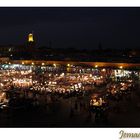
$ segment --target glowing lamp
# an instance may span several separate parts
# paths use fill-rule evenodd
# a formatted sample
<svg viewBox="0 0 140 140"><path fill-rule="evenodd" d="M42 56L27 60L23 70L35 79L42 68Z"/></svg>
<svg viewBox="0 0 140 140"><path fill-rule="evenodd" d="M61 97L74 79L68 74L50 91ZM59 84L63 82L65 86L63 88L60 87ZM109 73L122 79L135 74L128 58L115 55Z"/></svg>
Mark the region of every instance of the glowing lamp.
<svg viewBox="0 0 140 140"><path fill-rule="evenodd" d="M70 64L67 64L68 67L70 67Z"/></svg>
<svg viewBox="0 0 140 140"><path fill-rule="evenodd" d="M56 67L56 64L53 64L54 67Z"/></svg>
<svg viewBox="0 0 140 140"><path fill-rule="evenodd" d="M98 68L98 65L95 65L95 68Z"/></svg>
<svg viewBox="0 0 140 140"><path fill-rule="evenodd" d="M118 67L121 69L123 69L123 66Z"/></svg>

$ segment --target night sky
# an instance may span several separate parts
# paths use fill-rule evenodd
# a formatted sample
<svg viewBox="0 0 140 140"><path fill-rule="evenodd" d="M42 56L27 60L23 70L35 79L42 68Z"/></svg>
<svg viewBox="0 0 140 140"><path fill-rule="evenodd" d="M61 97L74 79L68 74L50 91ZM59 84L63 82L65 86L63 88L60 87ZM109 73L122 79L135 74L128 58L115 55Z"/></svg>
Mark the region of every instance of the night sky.
<svg viewBox="0 0 140 140"><path fill-rule="evenodd" d="M72 47L79 48L86 48L93 49L98 47L99 42L101 43L103 48L136 48L140 47L140 8L97 8L99 7L93 8L59 8L20 8L0 8L0 44L23 44L26 42L28 33L33 31L36 41L38 45L43 45L47 46L51 40L52 47L56 48L68 48Z"/></svg>

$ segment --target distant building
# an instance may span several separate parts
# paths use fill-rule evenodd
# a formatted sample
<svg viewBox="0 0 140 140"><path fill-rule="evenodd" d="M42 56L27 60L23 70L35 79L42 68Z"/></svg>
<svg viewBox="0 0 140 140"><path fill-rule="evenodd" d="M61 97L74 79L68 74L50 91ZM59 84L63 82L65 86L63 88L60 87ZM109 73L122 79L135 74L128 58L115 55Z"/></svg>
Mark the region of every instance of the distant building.
<svg viewBox="0 0 140 140"><path fill-rule="evenodd" d="M53 60L62 61L66 60L73 61L94 61L103 62L101 61L112 62L140 62L140 50L125 50L125 52L124 54L124 50L112 49L103 49L100 42L99 43L98 49L90 50L80 50L73 48L55 48L51 47L51 42L49 42L49 47L43 46L37 46L36 40L33 33L29 33L27 36L27 38L26 42L22 45L0 45L0 58L3 58L0 61L6 61L5 57L6 58L8 58L11 60Z"/></svg>
<svg viewBox="0 0 140 140"><path fill-rule="evenodd" d="M27 47L34 48L35 46L35 42L34 38L33 33L30 33L28 34Z"/></svg>
<svg viewBox="0 0 140 140"><path fill-rule="evenodd" d="M34 42L33 34L31 32L28 36L28 40L29 44L30 42Z"/></svg>
<svg viewBox="0 0 140 140"><path fill-rule="evenodd" d="M26 43L22 45L0 45L0 57L9 57L11 59L29 59L34 58L34 56L36 56L37 49L35 47L35 43L33 33L29 33L31 34L28 34L28 37ZM35 53L35 55L33 54Z"/></svg>

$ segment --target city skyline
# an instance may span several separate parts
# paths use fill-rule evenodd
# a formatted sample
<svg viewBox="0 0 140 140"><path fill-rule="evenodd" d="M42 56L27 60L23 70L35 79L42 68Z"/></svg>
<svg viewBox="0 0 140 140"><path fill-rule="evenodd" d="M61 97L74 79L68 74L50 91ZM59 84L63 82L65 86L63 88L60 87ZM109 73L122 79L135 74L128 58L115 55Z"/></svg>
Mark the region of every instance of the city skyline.
<svg viewBox="0 0 140 140"><path fill-rule="evenodd" d="M24 44L27 40L27 35L33 31L35 39L38 45L42 45L47 46L51 41L52 47L57 48L68 48L72 47L85 49L86 48L91 49L97 49L100 42L103 48L137 48L140 46L139 37L139 33L140 29L139 27L140 19L139 21L140 9L138 8L101 8L97 7L89 8L84 7L82 8L69 8L67 7L63 8L59 7L55 8L41 8L37 7L33 8L14 7L12 8L0 8L0 19L1 17L0 29L1 33L0 38L0 44L3 45L14 44L12 45L20 44Z"/></svg>

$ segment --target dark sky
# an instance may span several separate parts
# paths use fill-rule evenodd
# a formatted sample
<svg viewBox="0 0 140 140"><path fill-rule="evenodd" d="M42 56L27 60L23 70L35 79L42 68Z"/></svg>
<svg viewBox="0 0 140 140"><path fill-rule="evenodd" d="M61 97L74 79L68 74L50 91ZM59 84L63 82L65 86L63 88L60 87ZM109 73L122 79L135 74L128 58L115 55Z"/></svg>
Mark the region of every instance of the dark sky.
<svg viewBox="0 0 140 140"><path fill-rule="evenodd" d="M70 47L81 48L86 48L93 49L98 47L99 42L101 42L103 48L132 48L140 46L140 8L96 8L62 8L57 8L0 8L0 44L22 44L26 42L27 37L28 33L33 31L35 37L38 44L47 46L49 41L51 41L53 47L61 47L66 48Z"/></svg>

